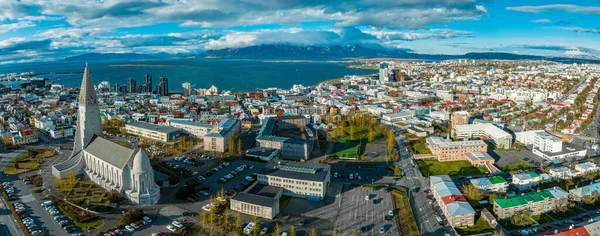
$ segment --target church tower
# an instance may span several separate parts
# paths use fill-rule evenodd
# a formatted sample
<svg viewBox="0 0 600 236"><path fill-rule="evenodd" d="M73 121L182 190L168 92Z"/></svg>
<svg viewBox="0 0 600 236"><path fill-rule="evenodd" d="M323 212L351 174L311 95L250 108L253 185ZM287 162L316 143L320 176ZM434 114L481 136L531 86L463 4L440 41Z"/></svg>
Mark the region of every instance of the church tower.
<svg viewBox="0 0 600 236"><path fill-rule="evenodd" d="M94 135L102 136L103 130L100 118L98 102L96 93L89 69L87 63L86 63L81 86L78 103L78 112L74 146L72 156L73 156L82 151L87 146Z"/></svg>

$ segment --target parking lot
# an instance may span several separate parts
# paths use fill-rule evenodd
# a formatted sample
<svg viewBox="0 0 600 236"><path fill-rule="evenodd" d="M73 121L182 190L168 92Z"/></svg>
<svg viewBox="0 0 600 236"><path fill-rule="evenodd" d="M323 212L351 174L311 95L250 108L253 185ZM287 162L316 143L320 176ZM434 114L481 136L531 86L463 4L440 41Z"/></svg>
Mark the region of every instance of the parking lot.
<svg viewBox="0 0 600 236"><path fill-rule="evenodd" d="M9 204L13 204L17 202L21 202L24 206L29 216L38 227L43 232L47 235L63 235L68 234L59 224L54 218L45 208L41 206L41 203L45 201L40 199L40 194L33 192L34 186L32 185L27 185L20 179L13 178L11 182L13 187L17 190L16 192L20 199L16 201L9 202Z"/></svg>
<svg viewBox="0 0 600 236"><path fill-rule="evenodd" d="M538 166L544 163L544 160L531 152L526 150L518 151L514 151L492 150L489 154L496 159L496 165L501 169L506 166L517 165L522 164L521 160L522 160L533 166Z"/></svg>
<svg viewBox="0 0 600 236"><path fill-rule="evenodd" d="M204 180L201 181L202 185L211 189L213 193L222 189L226 190L233 189L243 183L243 182L247 184L252 182L245 179L246 176L250 176L258 171L263 168L265 164L260 162L256 162L247 160L237 160L239 161L231 162L229 166L226 166L222 169L213 173L213 174ZM244 165L248 166L246 168L224 183L220 183L218 180L222 178L229 173L230 173L240 166Z"/></svg>
<svg viewBox="0 0 600 236"><path fill-rule="evenodd" d="M368 235L398 235L398 231L397 222L394 210L391 194L382 189L365 188L357 187L349 190L341 194L341 201L339 204L339 212L336 220L335 227L340 235L349 235L353 232L359 232ZM394 216L388 215L391 210Z"/></svg>

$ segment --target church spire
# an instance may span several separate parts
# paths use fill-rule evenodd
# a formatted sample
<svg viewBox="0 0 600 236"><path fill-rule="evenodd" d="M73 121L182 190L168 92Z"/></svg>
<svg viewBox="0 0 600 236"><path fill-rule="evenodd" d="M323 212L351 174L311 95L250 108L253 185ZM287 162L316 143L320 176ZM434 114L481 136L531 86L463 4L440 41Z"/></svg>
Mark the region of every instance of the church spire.
<svg viewBox="0 0 600 236"><path fill-rule="evenodd" d="M85 67L82 82L79 99L79 105L82 106L86 106L90 104L97 104L97 100L96 93L94 89L94 85L92 79L88 66L87 62Z"/></svg>

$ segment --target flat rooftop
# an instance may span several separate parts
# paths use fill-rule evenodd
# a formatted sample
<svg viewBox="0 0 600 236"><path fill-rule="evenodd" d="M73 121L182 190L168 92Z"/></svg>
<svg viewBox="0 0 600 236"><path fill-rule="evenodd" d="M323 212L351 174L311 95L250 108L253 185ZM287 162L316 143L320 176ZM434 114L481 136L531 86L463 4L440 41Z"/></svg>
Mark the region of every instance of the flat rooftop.
<svg viewBox="0 0 600 236"><path fill-rule="evenodd" d="M274 161L270 161L264 168L260 170L258 174L293 179L309 181L320 182L324 182L330 170L330 166L321 164L302 162L298 162L279 160Z"/></svg>
<svg viewBox="0 0 600 236"><path fill-rule="evenodd" d="M148 130L152 130L157 132L166 133L170 133L180 131L180 129L167 126L158 125L150 123L144 122L133 122L131 123L126 125Z"/></svg>

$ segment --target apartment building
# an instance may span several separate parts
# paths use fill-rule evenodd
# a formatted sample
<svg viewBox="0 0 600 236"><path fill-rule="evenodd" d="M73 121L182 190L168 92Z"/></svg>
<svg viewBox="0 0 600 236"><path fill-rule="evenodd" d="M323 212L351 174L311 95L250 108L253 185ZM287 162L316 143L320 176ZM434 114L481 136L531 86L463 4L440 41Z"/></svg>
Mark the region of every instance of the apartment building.
<svg viewBox="0 0 600 236"><path fill-rule="evenodd" d="M310 201L320 201L325 197L326 189L330 182L330 166L328 165L304 162L298 162L279 160L273 160L266 164L264 168L257 173L257 181L261 184L283 188L283 195L302 198L306 198Z"/></svg>
<svg viewBox="0 0 600 236"><path fill-rule="evenodd" d="M499 176L496 176L492 177L486 177L471 179L470 182L481 191L491 193L505 193L507 190L509 185L508 183L503 177Z"/></svg>
<svg viewBox="0 0 600 236"><path fill-rule="evenodd" d="M222 119L218 124L214 125L213 129L209 132L205 134L203 138L204 146L204 151L221 152L225 152L229 150L229 140L235 136L239 136L241 131L241 122L236 119Z"/></svg>
<svg viewBox="0 0 600 236"><path fill-rule="evenodd" d="M551 211L568 203L568 193L559 187L551 188L536 192L525 193L519 196L507 198L498 198L494 199L494 204L493 208L495 213L499 219L505 219L509 218L523 210L527 210L531 211L532 215L539 215L543 213Z"/></svg>
<svg viewBox="0 0 600 236"><path fill-rule="evenodd" d="M452 141L446 140L440 137L430 137L426 139L427 146L432 152L432 154L437 155L439 161L446 161L467 160L467 154L474 152L487 152L487 144L481 140L469 141Z"/></svg>
<svg viewBox="0 0 600 236"><path fill-rule="evenodd" d="M586 197L592 196L592 195L600 193L600 183L593 183L588 185L569 190L570 199L574 201L581 201Z"/></svg>
<svg viewBox="0 0 600 236"><path fill-rule="evenodd" d="M511 148L513 138L510 134L498 127L492 124L486 123L480 124L458 125L452 127L453 132L453 136L458 139L467 140L474 138L485 138L493 145L500 148Z"/></svg>
<svg viewBox="0 0 600 236"><path fill-rule="evenodd" d="M451 127L455 127L457 125L464 125L469 124L469 120L470 116L469 112L465 111L455 111L457 112L453 112L451 116Z"/></svg>
<svg viewBox="0 0 600 236"><path fill-rule="evenodd" d="M173 141L181 135L181 131L180 129L167 126L157 125L149 123L143 122L133 122L129 124L126 124L125 128L127 133L138 136L141 138L145 138L154 141L165 142L169 142Z"/></svg>
<svg viewBox="0 0 600 236"><path fill-rule="evenodd" d="M230 209L241 213L259 217L269 219L273 219L279 212L279 201L284 189L279 187L269 186L254 183L255 184L246 190L235 195L230 201Z"/></svg>
<svg viewBox="0 0 600 236"><path fill-rule="evenodd" d="M599 171L599 170L598 166L594 163L590 162L583 162L585 163L580 163L575 165L575 171L576 171L581 175L585 174L586 173L595 172Z"/></svg>
<svg viewBox="0 0 600 236"><path fill-rule="evenodd" d="M460 227L458 228L473 226L476 212L468 202L448 175L442 175L440 176L430 176L430 182L431 192L438 203L448 222L453 227Z"/></svg>
<svg viewBox="0 0 600 236"><path fill-rule="evenodd" d="M316 140L315 133L310 128L306 126L306 118L303 116L285 116L283 117L276 117L268 118L263 124L256 138L257 147L275 149L279 150L280 155L287 158L295 158L308 160L315 145Z"/></svg>
<svg viewBox="0 0 600 236"><path fill-rule="evenodd" d="M528 190L535 186L540 185L538 184L542 181L541 180L540 174L537 173L533 171L528 171L530 172L521 173L517 173L512 175L512 185L516 187L517 189L522 190Z"/></svg>
<svg viewBox="0 0 600 236"><path fill-rule="evenodd" d="M186 120L169 119L169 120L165 121L168 126L180 129L189 134L198 138L202 138L208 133L215 127L214 125L197 122Z"/></svg>

